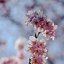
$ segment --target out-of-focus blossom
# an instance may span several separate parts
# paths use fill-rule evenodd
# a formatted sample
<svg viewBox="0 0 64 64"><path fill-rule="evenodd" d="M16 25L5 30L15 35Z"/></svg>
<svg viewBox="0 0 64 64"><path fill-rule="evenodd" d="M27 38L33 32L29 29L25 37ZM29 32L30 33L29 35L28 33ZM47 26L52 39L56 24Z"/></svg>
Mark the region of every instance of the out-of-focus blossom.
<svg viewBox="0 0 64 64"><path fill-rule="evenodd" d="M0 41L0 49L1 49L5 48L6 44L5 41L1 40Z"/></svg>
<svg viewBox="0 0 64 64"><path fill-rule="evenodd" d="M0 0L0 3L4 3L3 4L7 1L5 0Z"/></svg>
<svg viewBox="0 0 64 64"><path fill-rule="evenodd" d="M0 64L24 64L23 61L24 60L22 60L17 56L9 56L11 57L6 57L0 58Z"/></svg>
<svg viewBox="0 0 64 64"><path fill-rule="evenodd" d="M27 20L25 20L29 23L30 23L37 28L38 31L44 33L42 34L46 36L44 37L52 38L52 40L55 35L55 31L57 27L57 25L54 25L54 24L51 20L47 19L48 18L44 16L42 12L43 11L36 12L38 11L32 11L34 10L30 11L29 11L26 16L27 16Z"/></svg>
<svg viewBox="0 0 64 64"><path fill-rule="evenodd" d="M23 49L24 47L24 43L25 43L23 38L19 38L19 40L18 38L15 44L15 48L18 50L16 51L20 50L19 51Z"/></svg>
<svg viewBox="0 0 64 64"><path fill-rule="evenodd" d="M29 57L27 57L28 53L26 56L27 51L26 53L27 49L27 39L20 37L22 38L18 38L15 44L15 47L17 51L17 55L16 55L19 60L19 64L24 64L25 62L25 60L27 60L26 64L28 61Z"/></svg>
<svg viewBox="0 0 64 64"><path fill-rule="evenodd" d="M3 64L18 64L18 60L17 62L16 58L10 57L3 58L5 57L1 58L1 62L0 63Z"/></svg>
<svg viewBox="0 0 64 64"><path fill-rule="evenodd" d="M24 53L23 52L19 52L18 51L17 56L20 60L23 60L24 58Z"/></svg>

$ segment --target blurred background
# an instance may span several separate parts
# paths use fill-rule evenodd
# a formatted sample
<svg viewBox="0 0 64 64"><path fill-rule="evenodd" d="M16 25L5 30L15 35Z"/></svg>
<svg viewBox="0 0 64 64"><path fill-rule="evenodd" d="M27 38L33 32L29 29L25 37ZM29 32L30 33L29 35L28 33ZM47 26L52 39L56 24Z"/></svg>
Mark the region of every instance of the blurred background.
<svg viewBox="0 0 64 64"><path fill-rule="evenodd" d="M15 46L15 41L20 37L24 38L28 40L30 35L31 36L32 36L34 32L34 30L32 26L27 26L25 23L25 16L27 12L27 11L35 9L40 10L42 10L44 14L48 17L57 25L58 25L58 27L56 31L56 33L55 40L51 41L53 40L49 40L48 43L47 47L48 49L48 54L49 60L48 58L47 64L64 64L64 0L0 0L0 58L4 57L15 56L17 51L16 50L14 46Z"/></svg>

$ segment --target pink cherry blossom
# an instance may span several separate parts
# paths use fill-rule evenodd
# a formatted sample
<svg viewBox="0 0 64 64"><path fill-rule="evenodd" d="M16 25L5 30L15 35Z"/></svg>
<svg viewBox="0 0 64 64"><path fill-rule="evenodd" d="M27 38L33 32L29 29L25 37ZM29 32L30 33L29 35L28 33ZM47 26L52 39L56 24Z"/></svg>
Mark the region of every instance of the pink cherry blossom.
<svg viewBox="0 0 64 64"><path fill-rule="evenodd" d="M31 60L32 64L40 64L45 63L46 59L46 55L47 51L46 46L46 42L43 40L36 39L32 38L33 39L35 40L31 40L31 44L30 45L29 50L31 53Z"/></svg>
<svg viewBox="0 0 64 64"><path fill-rule="evenodd" d="M45 42L41 41L43 42L41 42L37 40L36 41L32 41L31 47L29 47L29 49L31 52L32 53L39 54L37 55L42 55L44 52L45 46Z"/></svg>
<svg viewBox="0 0 64 64"><path fill-rule="evenodd" d="M44 57L40 56L33 55L32 60L32 64L42 64L43 60L43 58Z"/></svg>
<svg viewBox="0 0 64 64"><path fill-rule="evenodd" d="M17 57L21 60L25 59L24 58L24 56L23 52L18 52Z"/></svg>
<svg viewBox="0 0 64 64"><path fill-rule="evenodd" d="M16 59L16 58L11 57L7 57L0 60L2 61L0 63L3 64L18 64L17 60Z"/></svg>
<svg viewBox="0 0 64 64"><path fill-rule="evenodd" d="M23 38L18 38L15 43L15 48L18 50L16 51L20 51L23 50L24 46L24 42L25 43Z"/></svg>
<svg viewBox="0 0 64 64"><path fill-rule="evenodd" d="M43 17L45 16L41 13L42 11L39 12L35 11L31 10L33 11L29 11L26 16L27 16L27 20L25 20L29 23L30 23L37 28L38 31L44 33L42 34L46 36L45 37L54 39L52 38L55 37L55 31L57 27L57 25L53 25L55 24L50 20L49 21L47 17Z"/></svg>

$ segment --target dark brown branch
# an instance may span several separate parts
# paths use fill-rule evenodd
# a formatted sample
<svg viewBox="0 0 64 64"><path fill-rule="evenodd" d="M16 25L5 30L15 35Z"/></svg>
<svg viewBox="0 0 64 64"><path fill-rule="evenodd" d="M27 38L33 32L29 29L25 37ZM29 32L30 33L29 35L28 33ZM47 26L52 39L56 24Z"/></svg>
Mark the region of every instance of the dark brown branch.
<svg viewBox="0 0 64 64"><path fill-rule="evenodd" d="M29 59L29 64L31 64L31 59Z"/></svg>

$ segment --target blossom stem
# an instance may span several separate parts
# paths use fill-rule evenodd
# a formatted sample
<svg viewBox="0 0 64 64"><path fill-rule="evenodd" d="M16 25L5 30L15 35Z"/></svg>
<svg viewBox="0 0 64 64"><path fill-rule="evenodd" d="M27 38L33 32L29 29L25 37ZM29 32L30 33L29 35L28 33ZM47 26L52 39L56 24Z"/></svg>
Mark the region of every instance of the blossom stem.
<svg viewBox="0 0 64 64"><path fill-rule="evenodd" d="M36 31L34 34L35 38L39 38L37 37L39 36L41 32L38 32L36 35Z"/></svg>
<svg viewBox="0 0 64 64"><path fill-rule="evenodd" d="M31 59L29 57L29 64L31 64Z"/></svg>

